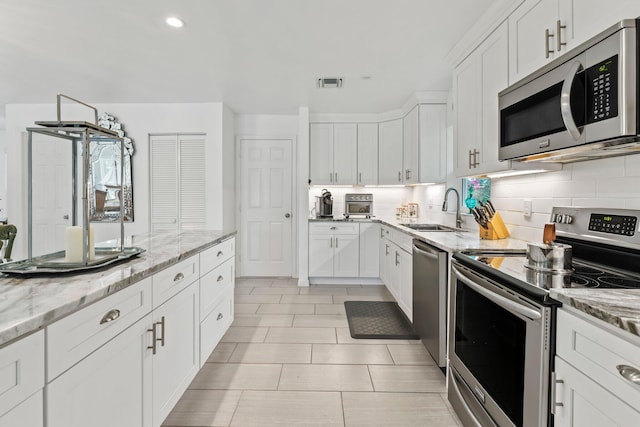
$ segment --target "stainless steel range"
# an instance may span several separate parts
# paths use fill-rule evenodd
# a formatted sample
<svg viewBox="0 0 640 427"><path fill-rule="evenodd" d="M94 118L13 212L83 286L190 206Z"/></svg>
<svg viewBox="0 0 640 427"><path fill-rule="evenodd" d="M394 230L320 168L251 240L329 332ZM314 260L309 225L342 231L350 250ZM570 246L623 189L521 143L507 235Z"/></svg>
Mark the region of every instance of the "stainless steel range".
<svg viewBox="0 0 640 427"><path fill-rule="evenodd" d="M553 415L550 410L549 385L555 351L555 310L561 304L550 298L548 288L557 286L577 288L640 288L640 211L634 210L555 207L549 221L554 223L557 231L557 243L571 246L573 261L562 280L539 280L539 276L531 277L526 251L465 251L454 255L452 262L451 324L449 342L449 373L450 377L449 398L465 426L553 426Z"/></svg>

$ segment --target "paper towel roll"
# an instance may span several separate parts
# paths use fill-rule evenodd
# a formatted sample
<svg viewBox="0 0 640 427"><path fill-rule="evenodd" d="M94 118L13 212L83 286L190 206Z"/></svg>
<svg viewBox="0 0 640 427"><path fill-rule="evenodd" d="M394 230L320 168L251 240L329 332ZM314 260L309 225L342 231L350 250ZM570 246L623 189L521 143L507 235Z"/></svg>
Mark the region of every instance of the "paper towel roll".
<svg viewBox="0 0 640 427"><path fill-rule="evenodd" d="M71 226L66 228L65 239L65 261L73 263L81 263L83 259L83 227L79 226ZM95 259L95 250L93 228L90 226L89 233L89 247L90 249L89 260Z"/></svg>

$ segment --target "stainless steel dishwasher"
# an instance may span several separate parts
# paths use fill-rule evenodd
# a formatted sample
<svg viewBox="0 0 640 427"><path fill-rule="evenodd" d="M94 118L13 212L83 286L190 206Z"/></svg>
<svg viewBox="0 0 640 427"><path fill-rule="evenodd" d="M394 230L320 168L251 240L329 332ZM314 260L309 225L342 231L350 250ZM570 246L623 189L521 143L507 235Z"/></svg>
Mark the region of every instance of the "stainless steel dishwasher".
<svg viewBox="0 0 640 427"><path fill-rule="evenodd" d="M413 325L424 346L431 355L439 367L444 367L446 363L446 324L447 252L427 244L414 238L413 243Z"/></svg>

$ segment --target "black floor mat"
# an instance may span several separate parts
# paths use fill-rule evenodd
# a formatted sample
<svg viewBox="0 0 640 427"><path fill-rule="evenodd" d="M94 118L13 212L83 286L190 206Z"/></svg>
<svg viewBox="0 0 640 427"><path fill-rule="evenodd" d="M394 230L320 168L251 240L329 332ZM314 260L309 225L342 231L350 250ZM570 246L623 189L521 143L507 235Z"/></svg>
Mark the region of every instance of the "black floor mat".
<svg viewBox="0 0 640 427"><path fill-rule="evenodd" d="M360 301L344 301L351 337L355 339L407 339L414 340L419 338L414 331L411 323L396 302Z"/></svg>

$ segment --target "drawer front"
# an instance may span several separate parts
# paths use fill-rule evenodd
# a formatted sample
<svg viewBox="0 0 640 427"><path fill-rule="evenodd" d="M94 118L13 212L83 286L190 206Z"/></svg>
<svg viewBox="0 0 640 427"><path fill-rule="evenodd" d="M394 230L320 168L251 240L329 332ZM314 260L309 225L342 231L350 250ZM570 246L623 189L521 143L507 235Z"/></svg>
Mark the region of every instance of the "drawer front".
<svg viewBox="0 0 640 427"><path fill-rule="evenodd" d="M235 269L235 260L232 258L200 278L200 317L202 321L214 308L222 293L230 288L233 289Z"/></svg>
<svg viewBox="0 0 640 427"><path fill-rule="evenodd" d="M52 324L47 327L47 383L56 377L151 311L152 292L151 287L152 282L151 278L147 278Z"/></svg>
<svg viewBox="0 0 640 427"><path fill-rule="evenodd" d="M215 246L200 253L200 276L202 276L220 265L227 260L235 256L235 238L231 238L220 243Z"/></svg>
<svg viewBox="0 0 640 427"><path fill-rule="evenodd" d="M199 255L195 255L163 270L157 273L152 277L153 283L153 308L157 307L198 279L199 275Z"/></svg>
<svg viewBox="0 0 640 427"><path fill-rule="evenodd" d="M562 309L557 312L557 355L569 363L622 400L635 407L640 400L640 385L634 384L620 373L617 366L626 365L640 372L640 346L625 340L611 332Z"/></svg>
<svg viewBox="0 0 640 427"><path fill-rule="evenodd" d="M44 386L45 375L44 371L45 363L45 343L44 330L33 334L0 349L0 414L4 414Z"/></svg>
<svg viewBox="0 0 640 427"><path fill-rule="evenodd" d="M312 234L359 234L359 223L351 222L328 222L326 223L323 222L319 223L309 223L309 233Z"/></svg>
<svg viewBox="0 0 640 427"><path fill-rule="evenodd" d="M408 252L412 253L412 246L413 238L409 235L401 231L392 228L391 233L390 241L391 240L401 248Z"/></svg>
<svg viewBox="0 0 640 427"><path fill-rule="evenodd" d="M207 317L201 322L200 329L200 365L203 366L233 321L234 317L234 313L233 308L234 304L233 291L231 290L225 292L223 297L217 304Z"/></svg>

